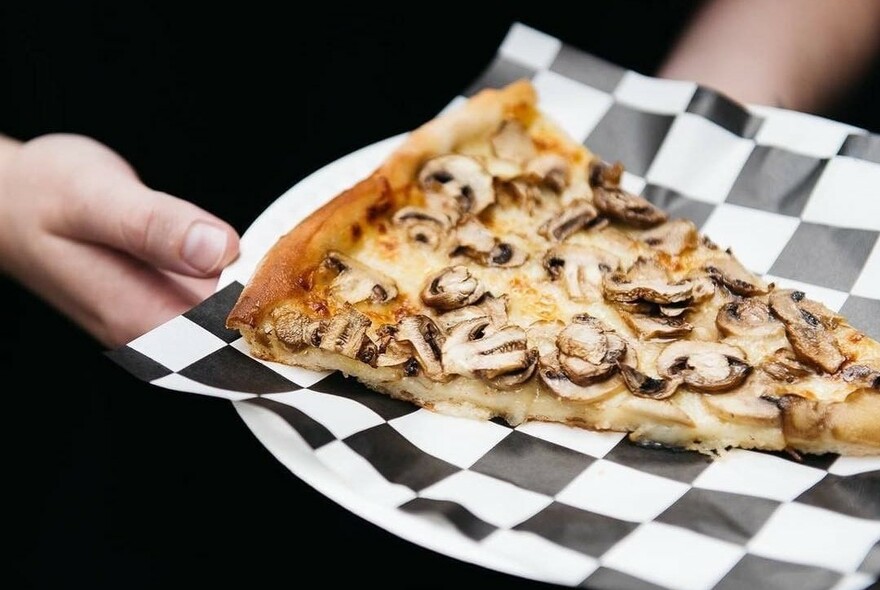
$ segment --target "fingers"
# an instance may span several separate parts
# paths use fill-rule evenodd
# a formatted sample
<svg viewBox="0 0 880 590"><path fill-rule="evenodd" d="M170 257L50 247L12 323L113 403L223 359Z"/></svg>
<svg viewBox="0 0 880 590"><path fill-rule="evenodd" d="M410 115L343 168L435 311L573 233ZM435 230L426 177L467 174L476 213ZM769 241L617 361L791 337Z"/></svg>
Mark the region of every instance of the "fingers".
<svg viewBox="0 0 880 590"><path fill-rule="evenodd" d="M96 242L121 250L157 267L190 276L215 276L238 255L239 239L234 229L226 223L189 202L145 187L136 178L122 176L100 184L97 190L81 197L83 201L80 206L72 207L67 224L71 238Z"/></svg>
<svg viewBox="0 0 880 590"><path fill-rule="evenodd" d="M214 277L238 255L239 237L229 224L187 201L146 187L122 158L104 146L87 138L71 137L54 137L51 145L55 152L52 156L67 173L58 175L63 186L58 187L66 196L62 212L52 216L58 222L52 229L68 238L105 245L129 254L153 266L178 273L198 277Z"/></svg>
<svg viewBox="0 0 880 590"><path fill-rule="evenodd" d="M238 255L239 239L232 227L189 202L135 184L120 192L118 196L108 196L107 200L118 206L125 207L127 213L116 219L107 216L92 228L105 237L104 243L121 249L157 267L191 276L215 276Z"/></svg>
<svg viewBox="0 0 880 590"><path fill-rule="evenodd" d="M113 348L122 345L192 308L214 290L207 278L198 283L189 278L188 285L124 254L99 246L52 237L42 242L42 256L47 262L39 271L28 276L27 286L91 334L106 347ZM58 289L57 285L64 285L65 289Z"/></svg>
<svg viewBox="0 0 880 590"><path fill-rule="evenodd" d="M189 309L214 292L217 274L238 255L239 239L233 227L191 203L146 187L123 159L104 145L83 136L53 134L31 140L6 151L5 173L0 176L0 267L109 347L123 344Z"/></svg>

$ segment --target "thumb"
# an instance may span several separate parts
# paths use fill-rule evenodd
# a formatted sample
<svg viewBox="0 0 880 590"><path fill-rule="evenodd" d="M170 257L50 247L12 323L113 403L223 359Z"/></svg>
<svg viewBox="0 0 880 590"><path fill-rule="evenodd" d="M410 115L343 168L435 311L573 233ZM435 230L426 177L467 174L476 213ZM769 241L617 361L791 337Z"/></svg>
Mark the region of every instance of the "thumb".
<svg viewBox="0 0 880 590"><path fill-rule="evenodd" d="M69 236L79 240L99 243L127 253L153 266L190 276L201 277L215 276L239 254L239 237L230 225L188 201L148 188L133 174L114 174L106 177L86 194L75 195L78 205L70 208L65 225Z"/></svg>
<svg viewBox="0 0 880 590"><path fill-rule="evenodd" d="M139 203L140 217L125 215L121 232L125 237L124 249L133 255L164 269L192 276L215 276L239 254L239 237L233 228L218 218L189 202L170 195L143 187ZM136 196L133 190L131 196Z"/></svg>

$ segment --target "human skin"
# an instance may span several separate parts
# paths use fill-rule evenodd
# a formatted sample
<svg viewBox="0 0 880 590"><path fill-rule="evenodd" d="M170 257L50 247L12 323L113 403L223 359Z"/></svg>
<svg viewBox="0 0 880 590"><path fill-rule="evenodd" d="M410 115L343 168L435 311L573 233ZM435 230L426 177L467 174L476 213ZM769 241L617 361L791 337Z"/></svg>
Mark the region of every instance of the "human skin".
<svg viewBox="0 0 880 590"><path fill-rule="evenodd" d="M239 238L232 226L187 201L146 187L129 164L108 147L86 136L53 133L23 143L0 134L0 271L13 278L75 322L106 347L117 347L187 310L213 293L220 271L238 256Z"/></svg>
<svg viewBox="0 0 880 590"><path fill-rule="evenodd" d="M819 114L844 95L871 67L880 53L880 2L872 0L711 0L697 11L656 74L661 77L694 81L720 91L741 102L775 106Z"/></svg>

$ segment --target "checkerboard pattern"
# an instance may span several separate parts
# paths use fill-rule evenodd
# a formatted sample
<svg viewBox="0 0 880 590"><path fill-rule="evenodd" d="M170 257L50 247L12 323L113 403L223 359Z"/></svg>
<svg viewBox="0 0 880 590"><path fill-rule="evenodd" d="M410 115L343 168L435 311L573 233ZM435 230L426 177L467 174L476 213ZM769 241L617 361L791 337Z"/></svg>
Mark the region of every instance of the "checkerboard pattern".
<svg viewBox="0 0 880 590"><path fill-rule="evenodd" d="M224 318L243 287L235 280L197 307L108 355L136 377L165 388L228 398L252 414L271 419L291 449L306 450L335 478L366 501L425 521L472 544L470 559L481 564L488 555L513 563L530 578L571 586L613 590L656 588L695 590L755 588L805 590L868 588L880 577L880 458L809 457L799 462L784 454L734 450L717 461L697 453L642 448L613 433L595 433L556 424L533 423L517 427L435 414L370 391L339 373L318 373L252 359L237 334L224 328ZM719 244L731 248L747 266L782 286L797 287L845 315L876 339L880 334L880 137L833 121L771 108L747 108L696 84L650 78L612 65L536 30L515 23L486 72L463 95L528 76L540 92L542 108L595 153L626 164L625 184L675 215L692 219Z"/></svg>

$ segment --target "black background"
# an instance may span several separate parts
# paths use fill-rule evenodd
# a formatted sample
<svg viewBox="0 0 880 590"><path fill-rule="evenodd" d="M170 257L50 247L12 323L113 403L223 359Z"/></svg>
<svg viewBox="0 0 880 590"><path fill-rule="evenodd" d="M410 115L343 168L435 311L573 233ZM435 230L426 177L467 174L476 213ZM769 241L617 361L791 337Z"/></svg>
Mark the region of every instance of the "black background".
<svg viewBox="0 0 880 590"><path fill-rule="evenodd" d="M472 4L423 4L406 11L375 6L355 11L331 4L279 10L253 2L203 10L145 2L84 3L0 9L0 131L24 140L55 131L84 133L103 141L128 159L148 185L190 200L226 219L241 233L281 193L314 170L358 148L415 127L433 116L485 68L513 21L523 22L605 59L646 74L653 73L697 2L582 2L582 16L571 16L570 3L542 3L527 12L507 3L487 18ZM101 347L38 299L4 278L0 285L8 330L2 344L5 450L6 523L16 587L144 588L186 584L260 587L280 583L299 587L316 578L331 586L387 583L389 587L545 587L443 556L400 539L342 509L296 478L261 446L226 401L144 385L105 358ZM823 115L877 131L879 114L869 107L878 85L874 75L844 102Z"/></svg>

